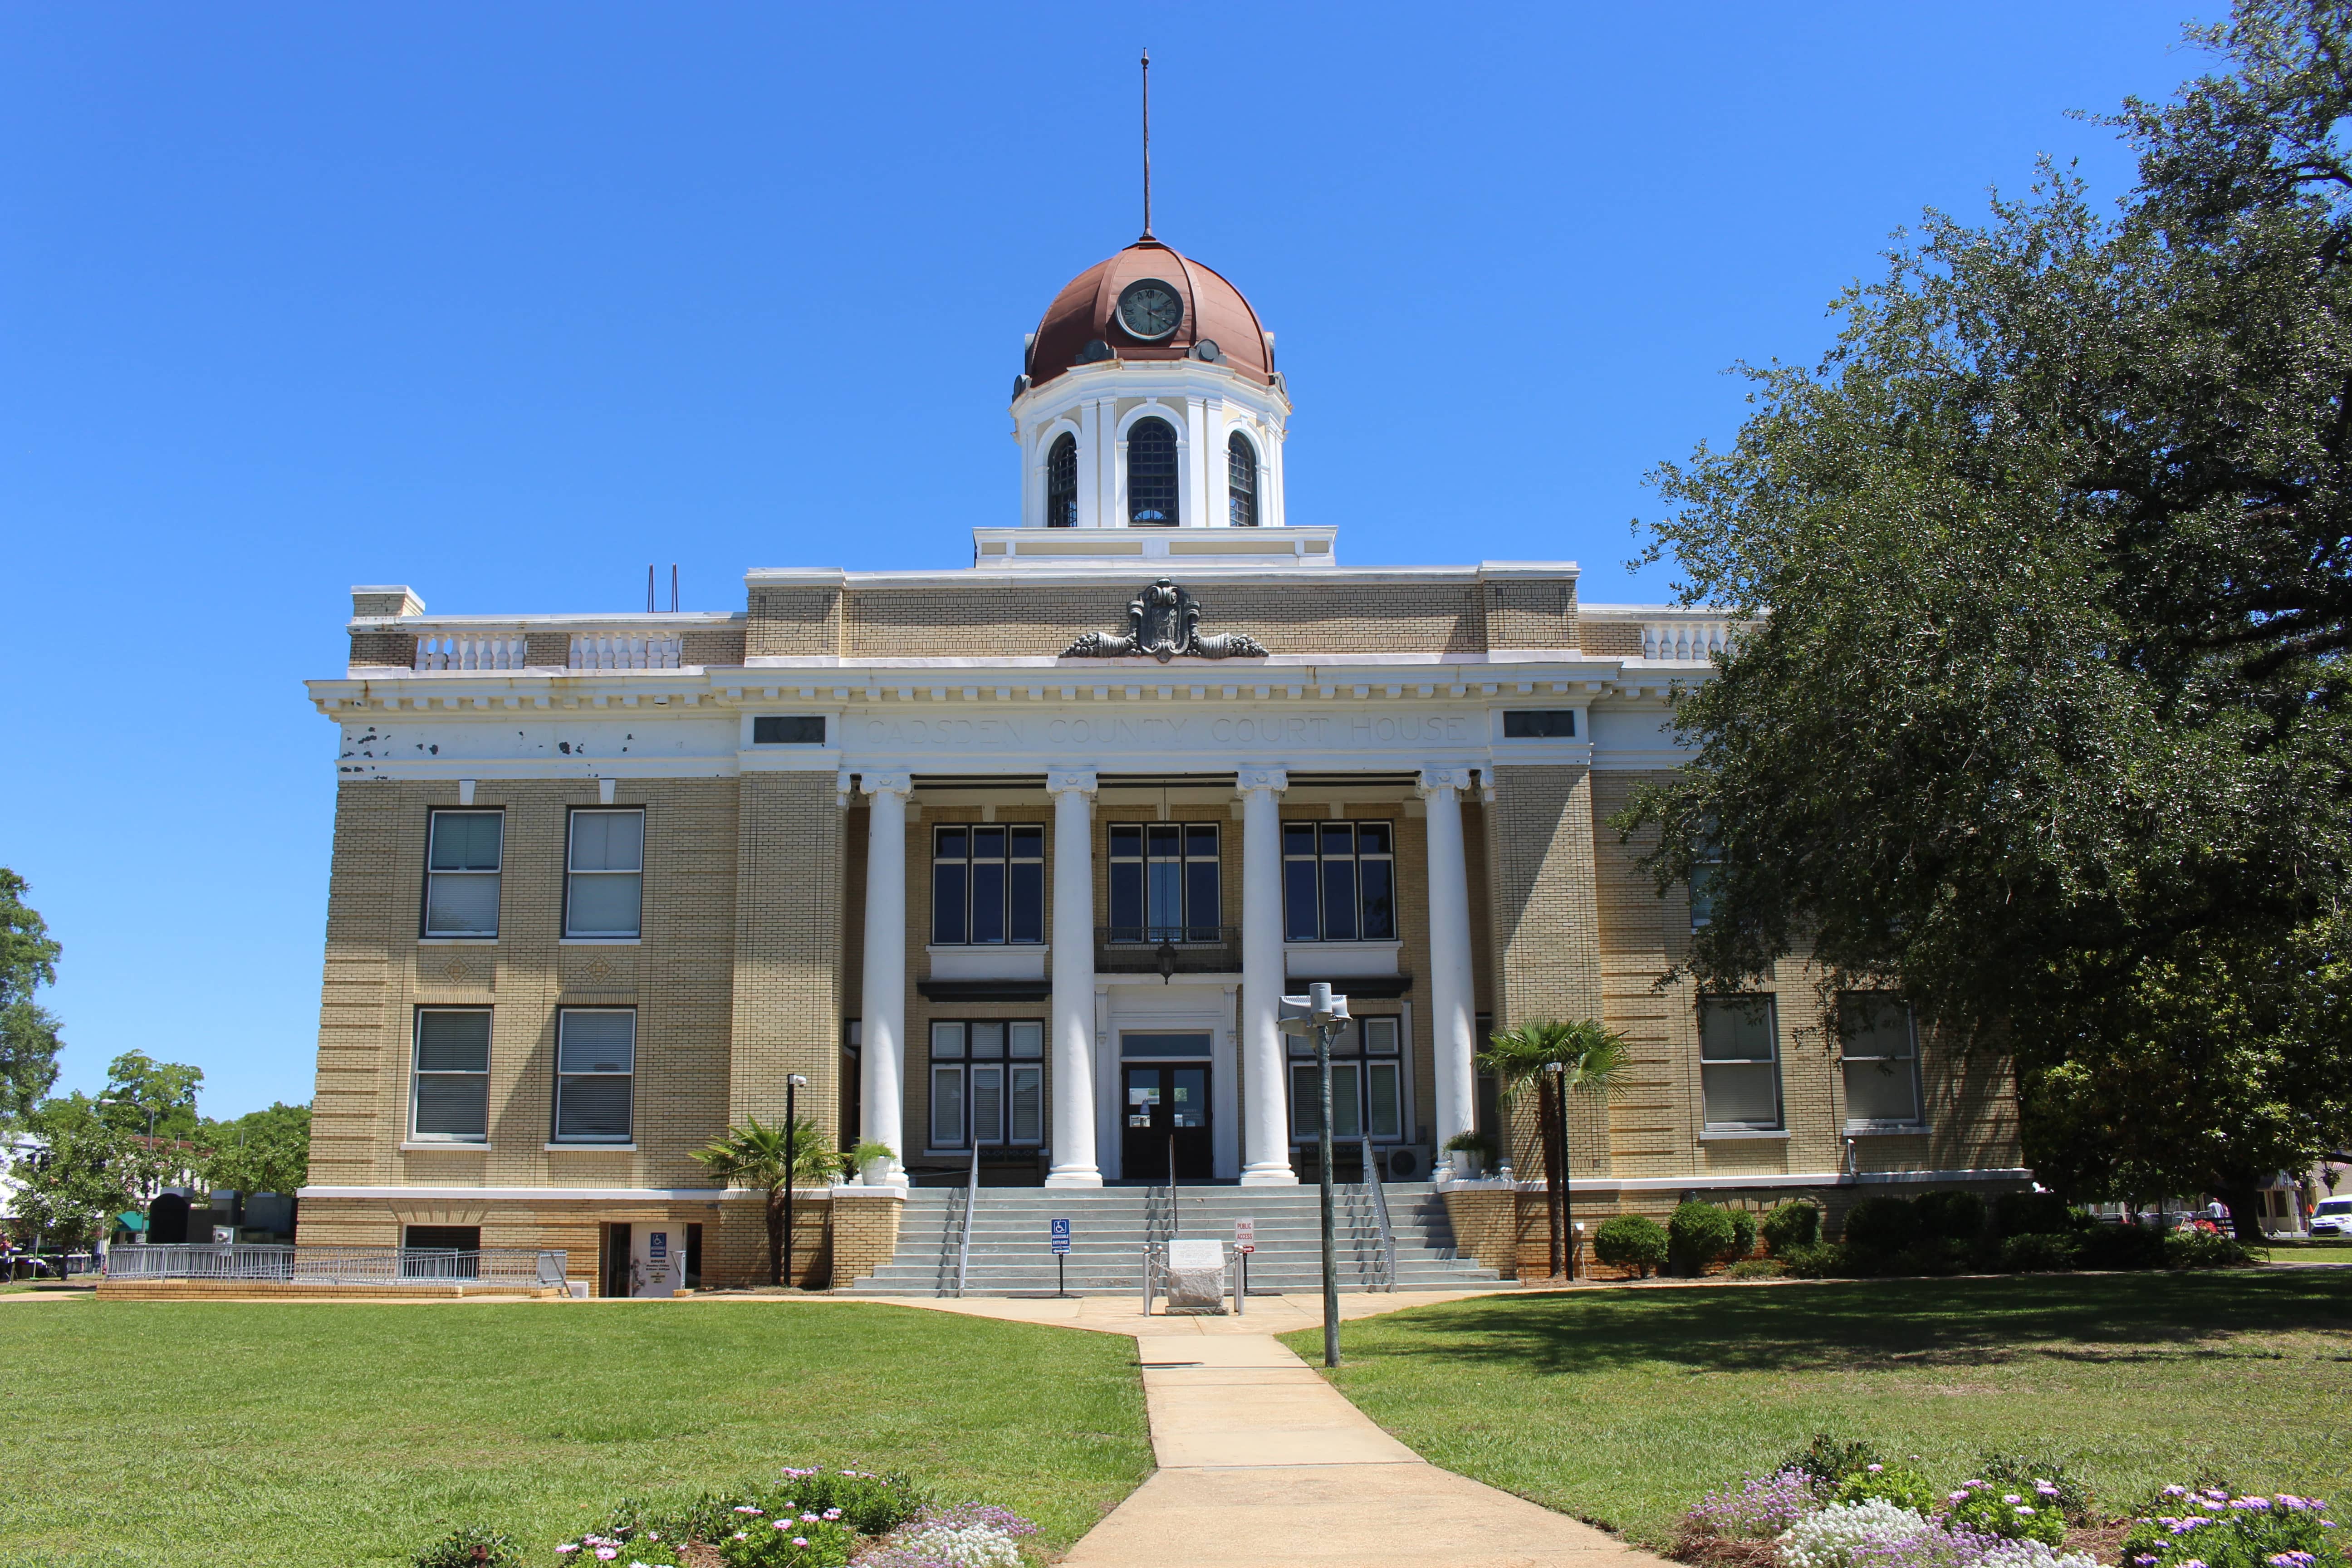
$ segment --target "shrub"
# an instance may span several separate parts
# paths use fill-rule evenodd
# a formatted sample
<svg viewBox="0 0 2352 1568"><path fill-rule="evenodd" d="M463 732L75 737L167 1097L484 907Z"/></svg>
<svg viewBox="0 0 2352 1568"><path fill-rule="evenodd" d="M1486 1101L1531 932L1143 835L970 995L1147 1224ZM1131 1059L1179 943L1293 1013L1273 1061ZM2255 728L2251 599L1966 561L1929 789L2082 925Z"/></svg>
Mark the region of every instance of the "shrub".
<svg viewBox="0 0 2352 1568"><path fill-rule="evenodd" d="M2047 1481L2015 1488L2000 1487L1979 1479L1964 1481L1961 1488L1948 1494L1945 1521L1951 1528L2014 1540L2034 1540L2053 1547L2063 1543L2066 1526L2054 1483Z"/></svg>
<svg viewBox="0 0 2352 1568"><path fill-rule="evenodd" d="M2347 1562L2338 1531L2318 1501L2290 1495L2233 1497L2220 1486L2199 1491L2179 1485L2163 1488L2162 1512L2138 1521L2121 1545L2123 1561L2145 1568L2185 1568L2189 1562L2214 1563L2219 1568L2338 1568Z"/></svg>
<svg viewBox="0 0 2352 1568"><path fill-rule="evenodd" d="M776 1510L823 1515L836 1509L841 1521L864 1535L883 1536L918 1518L924 1501L908 1477L837 1469L830 1472L815 1468L795 1469L787 1466L771 1494L780 1501Z"/></svg>
<svg viewBox="0 0 2352 1568"><path fill-rule="evenodd" d="M1747 1208L1726 1208L1733 1231L1732 1242L1724 1256L1735 1261L1751 1257L1755 1253L1758 1232L1757 1215Z"/></svg>
<svg viewBox="0 0 2352 1568"><path fill-rule="evenodd" d="M779 1517L761 1511L740 1511L737 1529L716 1542L726 1568L845 1568L857 1537L841 1522L825 1521L813 1511Z"/></svg>
<svg viewBox="0 0 2352 1568"><path fill-rule="evenodd" d="M2073 1268L2080 1244L2076 1237L2068 1233L2030 1233L2008 1237L2000 1244L2000 1265L2004 1270L2015 1272L2066 1271Z"/></svg>
<svg viewBox="0 0 2352 1568"><path fill-rule="evenodd" d="M1753 1279L1784 1278L1790 1274L1789 1267L1781 1260L1767 1258L1748 1258L1732 1264L1726 1272L1726 1277L1734 1279Z"/></svg>
<svg viewBox="0 0 2352 1568"><path fill-rule="evenodd" d="M1962 1272L1970 1267L1975 1256L1975 1243L1950 1237L1922 1236L1888 1261L1891 1271L1929 1276L1947 1276Z"/></svg>
<svg viewBox="0 0 2352 1568"><path fill-rule="evenodd" d="M1986 1230L1989 1215L1983 1197L1973 1192L1956 1190L1930 1192L1913 1201L1921 1231L1927 1236L1956 1240L1965 1243L1972 1242Z"/></svg>
<svg viewBox="0 0 2352 1568"><path fill-rule="evenodd" d="M611 1535L596 1532L586 1533L578 1541L557 1547L556 1552L570 1560L600 1563L625 1557L630 1568L679 1568L681 1560L664 1531L650 1530L634 1536Z"/></svg>
<svg viewBox="0 0 2352 1568"><path fill-rule="evenodd" d="M1993 1232L2002 1239L2021 1235L2064 1233L2074 1228L2074 1216L2063 1198L2054 1194L2027 1191L1998 1194L1993 1205Z"/></svg>
<svg viewBox="0 0 2352 1568"><path fill-rule="evenodd" d="M1668 1230L1648 1217L1636 1215L1619 1215L1601 1225L1592 1239L1593 1256L1601 1263L1635 1268L1641 1278L1646 1278L1667 1259L1669 1249Z"/></svg>
<svg viewBox="0 0 2352 1568"><path fill-rule="evenodd" d="M1842 1482L1849 1475L1866 1471L1871 1465L1882 1462L1875 1449L1864 1442L1841 1440L1827 1433L1816 1433L1807 1445L1791 1452L1777 1468L1776 1472L1794 1471L1825 1486Z"/></svg>
<svg viewBox="0 0 2352 1568"><path fill-rule="evenodd" d="M416 1568L522 1568L524 1558L516 1542L507 1534L478 1526L458 1528L441 1541L418 1552L414 1560Z"/></svg>
<svg viewBox="0 0 2352 1568"><path fill-rule="evenodd" d="M1780 1540L1776 1557L1783 1568L1852 1568L1861 1557L1880 1558L1893 1554L1889 1549L1916 1539L1932 1527L1922 1514L1883 1500L1870 1500L1853 1503L1837 1503L1799 1519Z"/></svg>
<svg viewBox="0 0 2352 1568"><path fill-rule="evenodd" d="M1847 1272L1845 1249L1840 1245L1817 1243L1792 1246L1779 1250L1778 1258L1790 1276L1805 1279L1837 1277Z"/></svg>
<svg viewBox="0 0 2352 1568"><path fill-rule="evenodd" d="M1924 1515L1933 1513L1943 1498L1923 1474L1907 1467L1885 1465L1874 1461L1846 1477L1838 1489L1837 1501L1851 1503L1877 1499Z"/></svg>
<svg viewBox="0 0 2352 1568"><path fill-rule="evenodd" d="M1919 1237L1918 1215L1912 1203L1888 1194L1864 1198L1847 1213L1841 1231L1842 1241L1849 1247L1889 1255L1898 1253Z"/></svg>
<svg viewBox="0 0 2352 1568"><path fill-rule="evenodd" d="M2092 1514L2093 1493L2086 1484L2068 1474L2064 1463L2044 1456L2014 1455L1995 1450L1979 1460L1974 1473L2001 1491L2034 1492L2056 1506L2070 1524L2087 1526L2096 1522Z"/></svg>
<svg viewBox="0 0 2352 1568"><path fill-rule="evenodd" d="M2077 1267L2087 1269L2126 1270L2157 1268L2165 1266L2164 1234L2151 1226L2124 1225L2101 1225L2083 1236L2076 1258Z"/></svg>
<svg viewBox="0 0 2352 1568"><path fill-rule="evenodd" d="M2244 1247L2232 1237L2212 1233L2169 1234L2164 1240L2165 1267L2176 1269L2227 1268L2251 1264L2254 1260Z"/></svg>
<svg viewBox="0 0 2352 1568"><path fill-rule="evenodd" d="M1766 1216L1761 1225L1761 1234L1770 1250L1777 1256L1792 1247L1811 1246L1819 1242L1821 1235L1821 1208L1810 1200L1796 1200L1778 1206Z"/></svg>
<svg viewBox="0 0 2352 1568"><path fill-rule="evenodd" d="M1731 1248L1737 1236L1729 1214L1722 1208L1693 1199L1677 1205L1667 1225L1670 1261L1675 1273L1690 1276L1703 1274L1708 1265L1723 1258Z"/></svg>

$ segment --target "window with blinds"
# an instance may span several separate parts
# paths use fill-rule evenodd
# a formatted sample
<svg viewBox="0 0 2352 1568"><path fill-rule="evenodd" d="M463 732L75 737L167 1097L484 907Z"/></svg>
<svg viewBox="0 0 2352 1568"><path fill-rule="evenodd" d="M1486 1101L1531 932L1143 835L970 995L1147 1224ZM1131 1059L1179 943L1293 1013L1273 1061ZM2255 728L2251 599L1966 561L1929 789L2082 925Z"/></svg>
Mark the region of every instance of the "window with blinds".
<svg viewBox="0 0 2352 1568"><path fill-rule="evenodd" d="M1701 1002L1701 1074L1706 1129L1716 1131L1779 1131L1783 1124L1777 1053L1776 1009L1772 996L1708 997Z"/></svg>
<svg viewBox="0 0 2352 1568"><path fill-rule="evenodd" d="M430 813L423 935L429 937L496 938L499 931L502 852L502 814L495 810L436 810Z"/></svg>
<svg viewBox="0 0 2352 1568"><path fill-rule="evenodd" d="M643 809L574 809L570 816L564 931L569 938L628 939L641 935L645 814Z"/></svg>
<svg viewBox="0 0 2352 1568"><path fill-rule="evenodd" d="M1914 1128L1923 1121L1914 1017L1909 1007L1895 994L1864 992L1842 994L1839 1004L1846 1128L1851 1131Z"/></svg>
<svg viewBox="0 0 2352 1568"><path fill-rule="evenodd" d="M415 1016L411 1138L419 1142L486 1142L488 1138L488 1105L491 1011L486 1008L419 1008Z"/></svg>
<svg viewBox="0 0 2352 1568"><path fill-rule="evenodd" d="M559 1013L558 1064L553 1141L558 1142L626 1143L632 1142L635 1026L634 1008L567 1008Z"/></svg>

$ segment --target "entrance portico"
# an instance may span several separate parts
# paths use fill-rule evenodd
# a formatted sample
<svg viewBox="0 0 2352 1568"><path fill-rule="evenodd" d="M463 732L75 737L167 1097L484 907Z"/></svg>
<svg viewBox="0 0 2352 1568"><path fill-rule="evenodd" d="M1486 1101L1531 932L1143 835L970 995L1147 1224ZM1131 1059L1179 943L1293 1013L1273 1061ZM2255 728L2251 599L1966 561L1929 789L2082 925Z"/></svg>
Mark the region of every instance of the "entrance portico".
<svg viewBox="0 0 2352 1568"><path fill-rule="evenodd" d="M1028 1144L1051 1187L1166 1178L1166 1148L1139 1170L1139 1132L1179 1142L1180 1176L1291 1185L1300 1180L1286 1041L1274 1026L1280 995L1317 977L1370 989L1395 1020L1380 1036L1399 1068L1379 1079L1381 1101L1344 1113L1339 1131L1417 1150L1421 1163L1475 1117L1473 947L1464 804L1476 805L1490 723L1458 668L1410 671L1383 659L1377 688L1322 661L1252 661L1252 685L1208 684L1199 668L1121 658L1000 663L979 692L934 687L945 671L875 672L882 700L846 706L832 722L845 796L865 807L860 1028L863 1134L898 1147L901 1168L1017 1160L1009 1075L958 1062L980 1037L940 1021L950 1014L1039 1016L1045 1045L1044 1142ZM1018 879L1032 854L1047 862L1025 874L1048 894L1042 920L1021 902ZM1087 766L1056 765L1082 746Z"/></svg>

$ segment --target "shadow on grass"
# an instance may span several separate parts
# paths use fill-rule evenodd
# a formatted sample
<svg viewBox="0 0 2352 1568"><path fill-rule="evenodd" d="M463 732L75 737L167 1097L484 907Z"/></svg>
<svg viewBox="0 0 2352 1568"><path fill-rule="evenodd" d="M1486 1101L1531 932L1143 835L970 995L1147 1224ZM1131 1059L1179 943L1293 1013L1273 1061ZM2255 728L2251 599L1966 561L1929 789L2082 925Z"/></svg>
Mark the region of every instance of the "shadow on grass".
<svg viewBox="0 0 2352 1568"><path fill-rule="evenodd" d="M2281 1353L2277 1346L2240 1337L2352 1332L2352 1275L2284 1272L2269 1275L2158 1275L1850 1281L1780 1287L1706 1287L1475 1299L1349 1325L1350 1360L1436 1352L1470 1362L1490 1361L1539 1374L1598 1373L1643 1363L1682 1365L1695 1372L1854 1370L1990 1363L2039 1355L2094 1362Z"/></svg>

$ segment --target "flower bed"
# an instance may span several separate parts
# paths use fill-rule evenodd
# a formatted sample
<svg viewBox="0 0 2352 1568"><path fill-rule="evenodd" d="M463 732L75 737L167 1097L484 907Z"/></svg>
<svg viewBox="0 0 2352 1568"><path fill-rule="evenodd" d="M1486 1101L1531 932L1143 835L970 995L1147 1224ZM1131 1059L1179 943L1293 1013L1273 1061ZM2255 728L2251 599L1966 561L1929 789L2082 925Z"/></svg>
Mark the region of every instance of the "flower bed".
<svg viewBox="0 0 2352 1568"><path fill-rule="evenodd" d="M1939 1493L1916 1468L1887 1464L1863 1447L1822 1436L1767 1475L1748 1477L1739 1487L1708 1494L1686 1512L1670 1556L1708 1568L2098 1568L2102 1550L2122 1568L2352 1568L2324 1501L2285 1494L2237 1496L2221 1488L2171 1487L2122 1520L2103 1520L2093 1511L2091 1493L2060 1466L1989 1456L1977 1474Z"/></svg>
<svg viewBox="0 0 2352 1568"><path fill-rule="evenodd" d="M554 1563L626 1568L1023 1568L1022 1542L1038 1531L1035 1523L1002 1509L977 1503L942 1505L927 1499L905 1476L786 1466L773 1483L750 1483L674 1505L624 1499L597 1528L551 1549ZM458 1530L416 1556L416 1568L524 1568L526 1555L509 1537L478 1526Z"/></svg>

